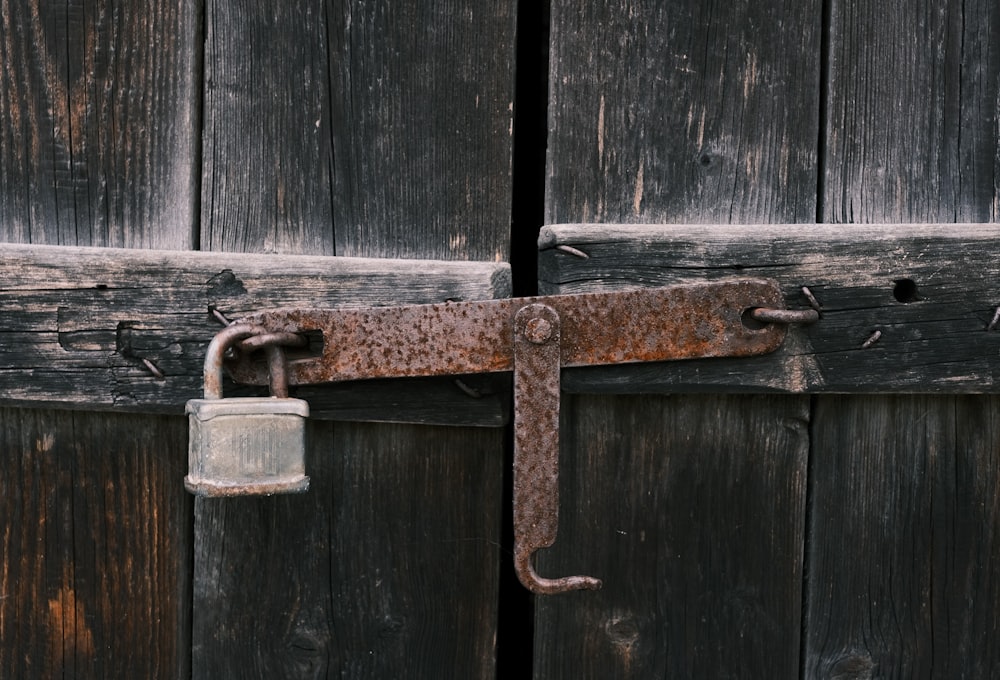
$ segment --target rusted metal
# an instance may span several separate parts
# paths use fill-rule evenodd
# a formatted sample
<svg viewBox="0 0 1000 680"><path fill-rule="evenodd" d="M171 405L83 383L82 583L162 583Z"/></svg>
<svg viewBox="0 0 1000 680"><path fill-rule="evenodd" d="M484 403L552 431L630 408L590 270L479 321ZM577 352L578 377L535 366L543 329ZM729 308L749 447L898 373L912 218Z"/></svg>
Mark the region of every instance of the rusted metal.
<svg viewBox="0 0 1000 680"><path fill-rule="evenodd" d="M552 546L557 536L559 507L559 478L558 469L559 447L560 371L560 319L558 313L548 305L534 303L521 308L515 315L513 333L514 355L513 387L514 391L514 476L513 480L514 546L515 571L522 584L536 594L552 594L581 589L597 589L602 585L600 580L585 576L574 576L551 579L539 576L534 569L532 558L536 550Z"/></svg>
<svg viewBox="0 0 1000 680"><path fill-rule="evenodd" d="M203 369L204 399L221 399L223 391L222 381L223 375L222 369L226 351L236 343L254 335L263 335L268 334L268 330L264 326L247 323L232 323L214 336L207 349ZM268 382L271 378L265 377Z"/></svg>
<svg viewBox="0 0 1000 680"><path fill-rule="evenodd" d="M264 333L256 335L252 335L241 341L236 345L240 352L251 352L272 346L289 347L302 347L308 344L307 338L299 334L290 332L275 332L273 333Z"/></svg>
<svg viewBox="0 0 1000 680"><path fill-rule="evenodd" d="M515 571L522 583L534 593L545 594L601 587L601 581L588 575L548 579L537 574L532 563L535 551L553 545L558 529L559 501L558 479L560 367L762 354L775 350L785 337L788 318L803 319L801 311L782 316L782 295L776 283L762 280L739 280L617 292L395 307L327 310L299 309L271 311L249 317L219 333L257 335L263 332L277 339L289 333L322 333L322 356L289 361L287 379L290 384L313 384L372 378L407 377L514 371L515 445L514 496ZM269 371L243 351L228 365L234 380L265 385ZM762 323L744 323L760 309L768 311Z"/></svg>
<svg viewBox="0 0 1000 680"><path fill-rule="evenodd" d="M723 356L748 356L767 353L779 347L787 331L783 324L768 324L761 328L751 328L741 320L744 312L752 308L783 308L782 294L775 283L763 280L739 280L601 293L373 308L315 309L291 309L263 312L237 322L267 328L267 332L322 333L323 347L321 356L289 360L289 385L301 385L378 378L471 374L514 370L512 321L519 308L536 303L548 304L559 314L562 324L561 363L563 367ZM235 381L265 386L268 380L267 365L244 354L226 365Z"/></svg>
<svg viewBox="0 0 1000 680"><path fill-rule="evenodd" d="M750 316L756 321L763 323L786 324L801 324L806 325L814 323L818 321L820 317L818 311L814 309L797 310L781 309L777 309L762 307L750 309Z"/></svg>

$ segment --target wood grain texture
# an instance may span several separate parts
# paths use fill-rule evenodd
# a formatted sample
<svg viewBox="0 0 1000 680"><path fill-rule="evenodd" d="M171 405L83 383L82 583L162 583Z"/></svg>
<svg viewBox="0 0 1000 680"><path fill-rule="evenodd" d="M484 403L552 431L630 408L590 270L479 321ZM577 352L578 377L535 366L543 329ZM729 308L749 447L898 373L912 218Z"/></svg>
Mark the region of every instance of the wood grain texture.
<svg viewBox="0 0 1000 680"><path fill-rule="evenodd" d="M52 244L188 249L195 243L198 173L200 3L190 0L182 2L21 2L6 0L0 4L4 30L0 38L0 240Z"/></svg>
<svg viewBox="0 0 1000 680"><path fill-rule="evenodd" d="M803 398L635 397L568 398L565 409L566 456L585 457L582 465L565 464L571 487L563 486L561 535L539 561L541 574L591 573L604 579L604 591L538 600L536 622L536 678L795 677L798 672L806 458L802 436L808 403ZM552 64L546 222L783 223L814 220L821 6L819 2L729 2L724 11L710 2L553 3ZM709 453L683 470L674 465L679 449ZM764 454L761 432L774 433L771 443L784 451L777 458ZM600 565L580 564L597 554Z"/></svg>
<svg viewBox="0 0 1000 680"><path fill-rule="evenodd" d="M510 295L510 273L507 264L236 254L8 245L0 247L0 311L5 319L0 344L0 402L11 404L52 404L72 408L182 413L186 400L201 396L205 348L222 326L209 312L214 308L231 320L276 307L326 307L421 303L504 297ZM302 397L312 400L316 417L497 425L503 422L507 401L497 380L475 381L486 398L473 398L449 380L355 385L352 390L301 389ZM229 385L226 396L259 393L259 389ZM165 377L159 380L143 362L151 362Z"/></svg>
<svg viewBox="0 0 1000 680"><path fill-rule="evenodd" d="M263 10L240 3L208 2L206 67L202 242L204 249L387 257L508 260L514 6L504 3L483 7L448 0L388 7L352 1L298 0Z"/></svg>
<svg viewBox="0 0 1000 680"><path fill-rule="evenodd" d="M993 255L1000 231L994 224L908 224L904 225L854 225L835 230L825 225L713 225L552 225L542 229L540 264L546 289L570 293L588 290L662 285L750 276L776 280L782 287L787 307L809 309L813 304L802 290L807 287L820 307L821 321L810 326L791 326L783 346L774 354L743 360L701 361L568 372L564 387L574 391L704 391L708 390L822 392L996 392L1000 383L1000 324L992 322L1000 301L1000 264ZM556 248L565 244L589 256L585 259ZM863 346L877 332L877 343Z"/></svg>
<svg viewBox="0 0 1000 680"><path fill-rule="evenodd" d="M77 677L184 677L189 673L191 516L193 501L177 491L186 467L186 422L181 418L80 414L34 410L1 409L0 414L0 449L8 455L0 469L0 550L5 557L0 563L0 675L6 678Z"/></svg>
<svg viewBox="0 0 1000 680"><path fill-rule="evenodd" d="M510 218L510 140L514 17L510 3L440 1L421 4L295 1L262 8L251 2L207 2L202 245L215 250L491 261L506 259ZM365 677L492 677L495 651L503 449L503 431L338 424L311 448L307 464L314 490L302 498L226 502L196 501L194 678L252 675ZM236 587L254 599L230 597Z"/></svg>
<svg viewBox="0 0 1000 680"><path fill-rule="evenodd" d="M313 483L307 494L257 499L199 500L194 643L195 677L290 677L413 678L446 677L456 668L459 677L492 678L494 653L491 632L495 624L500 552L498 502L502 477L496 464L483 464L496 456L496 432L409 426L313 424L307 467Z"/></svg>
<svg viewBox="0 0 1000 680"><path fill-rule="evenodd" d="M808 625L806 631L806 677L993 677L1000 673L1000 655L994 642L1000 632L996 614L1000 605L1000 582L995 565L1000 557L1000 507L997 481L1000 402L994 397L828 397L819 400L814 418L814 456L811 499Z"/></svg>
<svg viewBox="0 0 1000 680"><path fill-rule="evenodd" d="M868 223L903 222L996 222L998 215L996 196L1000 157L996 125L998 90L1000 6L984 0L917 2L886 12L883 4L862 0L835 0L830 7L830 29L824 140L821 221Z"/></svg>
<svg viewBox="0 0 1000 680"><path fill-rule="evenodd" d="M995 617L1000 570L996 568L997 403L994 397L823 398L815 410L811 494L814 499L807 564L809 575L804 653L807 673L847 677L991 677L1000 671L992 639L997 635ZM899 222L997 219L997 128L1000 10L994 3L920 2L892 8L859 0L837 0L831 4L822 217L824 221ZM957 262L975 259L976 254L962 248L953 254ZM842 568L846 553L851 569Z"/></svg>
<svg viewBox="0 0 1000 680"><path fill-rule="evenodd" d="M0 676L23 678L72 677L190 677L192 502L182 489L186 445L183 419L8 409L0 411L0 486L0 547L4 556L0 583ZM0 242L185 249L196 243L200 92L200 3L196 2L0 2ZM4 304L4 329L22 306L8 295ZM6 271L2 285L16 287L22 271ZM84 388L98 394L107 386L88 377ZM5 347L4 362L20 360L20 349ZM76 328L74 338L88 345L86 328ZM2 390L31 383L31 375L22 374L18 385L5 384Z"/></svg>
<svg viewBox="0 0 1000 680"><path fill-rule="evenodd" d="M602 590L539 599L540 617L535 675L547 678L680 678L727 677L761 677L755 669L773 668L773 677L796 677L798 659L797 630L787 624L799 619L800 602L786 590L801 577L801 541L803 533L809 410L805 399L783 396L629 397L574 395L564 399L564 435L560 465L562 494L559 535L553 548L539 552L540 574L552 577L583 572L604 579ZM571 422L587 414L587 427Z"/></svg>
<svg viewBox="0 0 1000 680"><path fill-rule="evenodd" d="M813 2L731 2L722 8L710 3L681 0L654 2L554 3L553 6L546 223L577 222L660 223L673 222L722 223L811 222L815 220L816 145L820 4Z"/></svg>

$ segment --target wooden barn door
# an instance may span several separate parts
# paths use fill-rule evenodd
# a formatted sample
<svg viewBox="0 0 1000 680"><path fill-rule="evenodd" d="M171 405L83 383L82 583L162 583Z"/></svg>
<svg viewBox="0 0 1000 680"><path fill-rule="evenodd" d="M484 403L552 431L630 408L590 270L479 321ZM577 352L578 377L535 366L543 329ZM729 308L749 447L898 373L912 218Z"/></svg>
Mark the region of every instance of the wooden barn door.
<svg viewBox="0 0 1000 680"><path fill-rule="evenodd" d="M177 3L43 2L0 2L0 241L19 243L306 255L500 262L508 259L511 193L514 8L511 3L434 1L416 3L291 0L272 4L187 0ZM504 429L313 422L307 461L313 489L299 497L194 501L184 490L187 426L181 417L77 411L46 411L7 392L0 428L0 677L491 677L495 671L504 449ZM26 368L13 358L19 336L8 335L1 367L26 380L47 366ZM118 351L85 326L63 338L112 357ZM94 403L105 403L107 384L93 383Z"/></svg>
<svg viewBox="0 0 1000 680"><path fill-rule="evenodd" d="M26 366L20 347L42 330L58 348L46 361L92 352L105 372L154 392L163 380L71 306L28 307L13 294L16 274L0 283L0 312L29 326L0 329L0 677L237 677L482 678L533 673L536 678L985 678L1000 675L1000 410L994 395L749 394L563 395L561 525L557 543L539 555L540 573L600 575L604 589L535 599L531 665L510 662L529 651L530 611L516 609L497 649L499 611L517 598L502 582L505 451L504 429L313 421L307 463L314 487L297 497L194 501L183 489L188 426L181 416L123 412L117 382L85 382L102 411L57 399L23 399L23 384L43 379L53 395L63 380L47 361ZM0 1L0 242L77 246L248 254L502 261L510 256L523 281L531 233L511 229L512 180L545 194L545 223L723 225L997 221L1000 161L1000 4L983 0L915 0L898 7L874 0L551 2L551 36L523 50L522 81L549 47L548 146L544 177L511 173L515 43L515 2L296 0L264 4L193 0L172 3ZM571 281L541 280L543 292L597 286L616 275L595 260ZM108 291L81 275L80 290L98 301ZM80 364L64 375L68 386L96 366Z"/></svg>
<svg viewBox="0 0 1000 680"><path fill-rule="evenodd" d="M604 589L537 600L535 678L917 678L993 677L999 672L1000 552L1000 403L992 396L597 395L580 394L564 400L561 523L557 544L540 556L545 575L590 574L604 578ZM886 4L867 0L603 2L555 0L552 4L546 223L591 223L596 235L609 223L706 225L795 223L992 222L998 219L1000 20L998 4L943 1ZM658 280L663 262L644 261L622 275L613 262L568 251L545 251L546 262L562 262L562 280L542 280L543 292L570 292ZM883 384L886 392L938 392L949 388L928 379L924 384ZM1000 305L999 285L970 274L970 286L991 288ZM690 257L668 255L694 269L700 247L694 239ZM993 310L984 304L977 332L985 333ZM788 225L782 237L795 240L797 228Z"/></svg>

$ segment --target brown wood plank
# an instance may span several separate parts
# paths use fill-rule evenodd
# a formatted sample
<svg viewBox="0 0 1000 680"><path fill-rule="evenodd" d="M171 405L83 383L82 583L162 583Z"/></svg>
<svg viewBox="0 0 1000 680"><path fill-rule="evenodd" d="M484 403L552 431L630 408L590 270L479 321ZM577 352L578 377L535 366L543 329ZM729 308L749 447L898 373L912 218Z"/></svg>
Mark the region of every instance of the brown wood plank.
<svg viewBox="0 0 1000 680"><path fill-rule="evenodd" d="M622 677L797 677L798 671L806 463L804 433L808 401L798 397L599 397L572 397L565 403L561 529L554 546L539 556L539 573L553 577L571 573L595 574L604 580L604 590L536 600L536 678ZM815 218L815 154L821 3L729 3L723 12L712 3L650 3L555 2L552 14L552 65L546 222L681 223L751 223L811 221Z"/></svg>
<svg viewBox="0 0 1000 680"><path fill-rule="evenodd" d="M806 674L934 678L992 677L1000 670L996 649L999 570L997 566L997 403L994 397L821 397L815 411L811 490L813 501L807 569L809 574L804 654ZM996 221L998 138L995 113L998 100L1000 9L995 3L921 2L892 6L860 0L834 0L831 9L826 145L821 215L824 221L889 222ZM976 258L976 253L957 248L952 256L959 263Z"/></svg>
<svg viewBox="0 0 1000 680"><path fill-rule="evenodd" d="M587 290L672 284L760 276L780 283L788 307L808 309L814 304L802 290L806 286L821 310L821 321L811 326L792 326L781 350L769 355L746 360L703 361L568 372L563 386L570 391L732 391L773 390L816 393L875 392L996 392L1000 383L1000 325L992 320L1000 303L1000 265L994 255L1000 229L994 224L910 224L902 225L855 225L834 230L825 225L601 225L554 225L543 228L541 263L546 290L571 293ZM588 257L557 249L561 245L570 247ZM877 343L864 345L877 332Z"/></svg>
<svg viewBox="0 0 1000 680"><path fill-rule="evenodd" d="M189 677L192 503L182 489L186 443L182 418L4 409L0 413L0 487L0 551L4 555L0 589L0 676L7 678L80 677ZM200 2L85 3L2 2L0 41L0 242L189 249L196 240L200 95ZM3 286L21 279L19 271L5 274ZM87 389L99 394L106 385L88 380ZM7 362L20 350L8 347L2 352ZM4 310L5 330L12 311L8 300Z"/></svg>
<svg viewBox="0 0 1000 680"><path fill-rule="evenodd" d="M185 677L189 672L191 517L193 502L177 491L186 466L186 424L183 418L0 409L0 448L7 456L0 468L0 551L5 557L0 563L0 676L7 678L75 677Z"/></svg>
<svg viewBox="0 0 1000 680"><path fill-rule="evenodd" d="M0 309L6 319L0 337L0 404L50 404L74 408L182 413L187 400L201 396L205 349L222 325L208 310L217 310L231 320L277 307L321 308L364 305L410 304L503 297L510 295L510 273L507 264L239 254L9 245L0 246ZM352 390L301 389L301 396L312 401L314 417L496 425L504 422L507 399L498 380L475 380L483 397L470 396L451 380L353 386ZM260 393L259 389L229 386L228 397ZM151 362L165 377L157 377L144 362Z"/></svg>
<svg viewBox="0 0 1000 680"><path fill-rule="evenodd" d="M54 244L188 249L195 243L198 173L200 3L190 0L183 2L112 3L107 1L59 4L34 1L3 4L3 32L0 43L0 237L6 241Z"/></svg>
<svg viewBox="0 0 1000 680"><path fill-rule="evenodd" d="M510 214L510 139L514 16L511 4L440 2L428 4L290 1L261 10L255 3L211 1L206 4L206 68L202 243L213 250L486 260L506 260ZM503 431L339 424L331 432L323 425L306 461L313 488L305 497L196 502L194 678L290 674L359 677L491 677L493 670L497 615Z"/></svg>

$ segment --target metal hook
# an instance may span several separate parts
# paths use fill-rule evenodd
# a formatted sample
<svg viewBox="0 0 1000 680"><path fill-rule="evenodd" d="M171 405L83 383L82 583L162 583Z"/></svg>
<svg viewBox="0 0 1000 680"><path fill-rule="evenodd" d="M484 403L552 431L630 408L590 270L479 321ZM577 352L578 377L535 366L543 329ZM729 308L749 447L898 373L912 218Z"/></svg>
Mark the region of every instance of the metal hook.
<svg viewBox="0 0 1000 680"><path fill-rule="evenodd" d="M581 589L599 589L602 581L588 576L575 576L553 579L541 577L535 572L532 562L534 551L553 545L558 531L559 492L558 458L559 452L560 365L561 357L559 314L546 304L530 304L517 311L514 320L513 376L514 392L514 550L515 572L523 585L536 594L552 594Z"/></svg>

